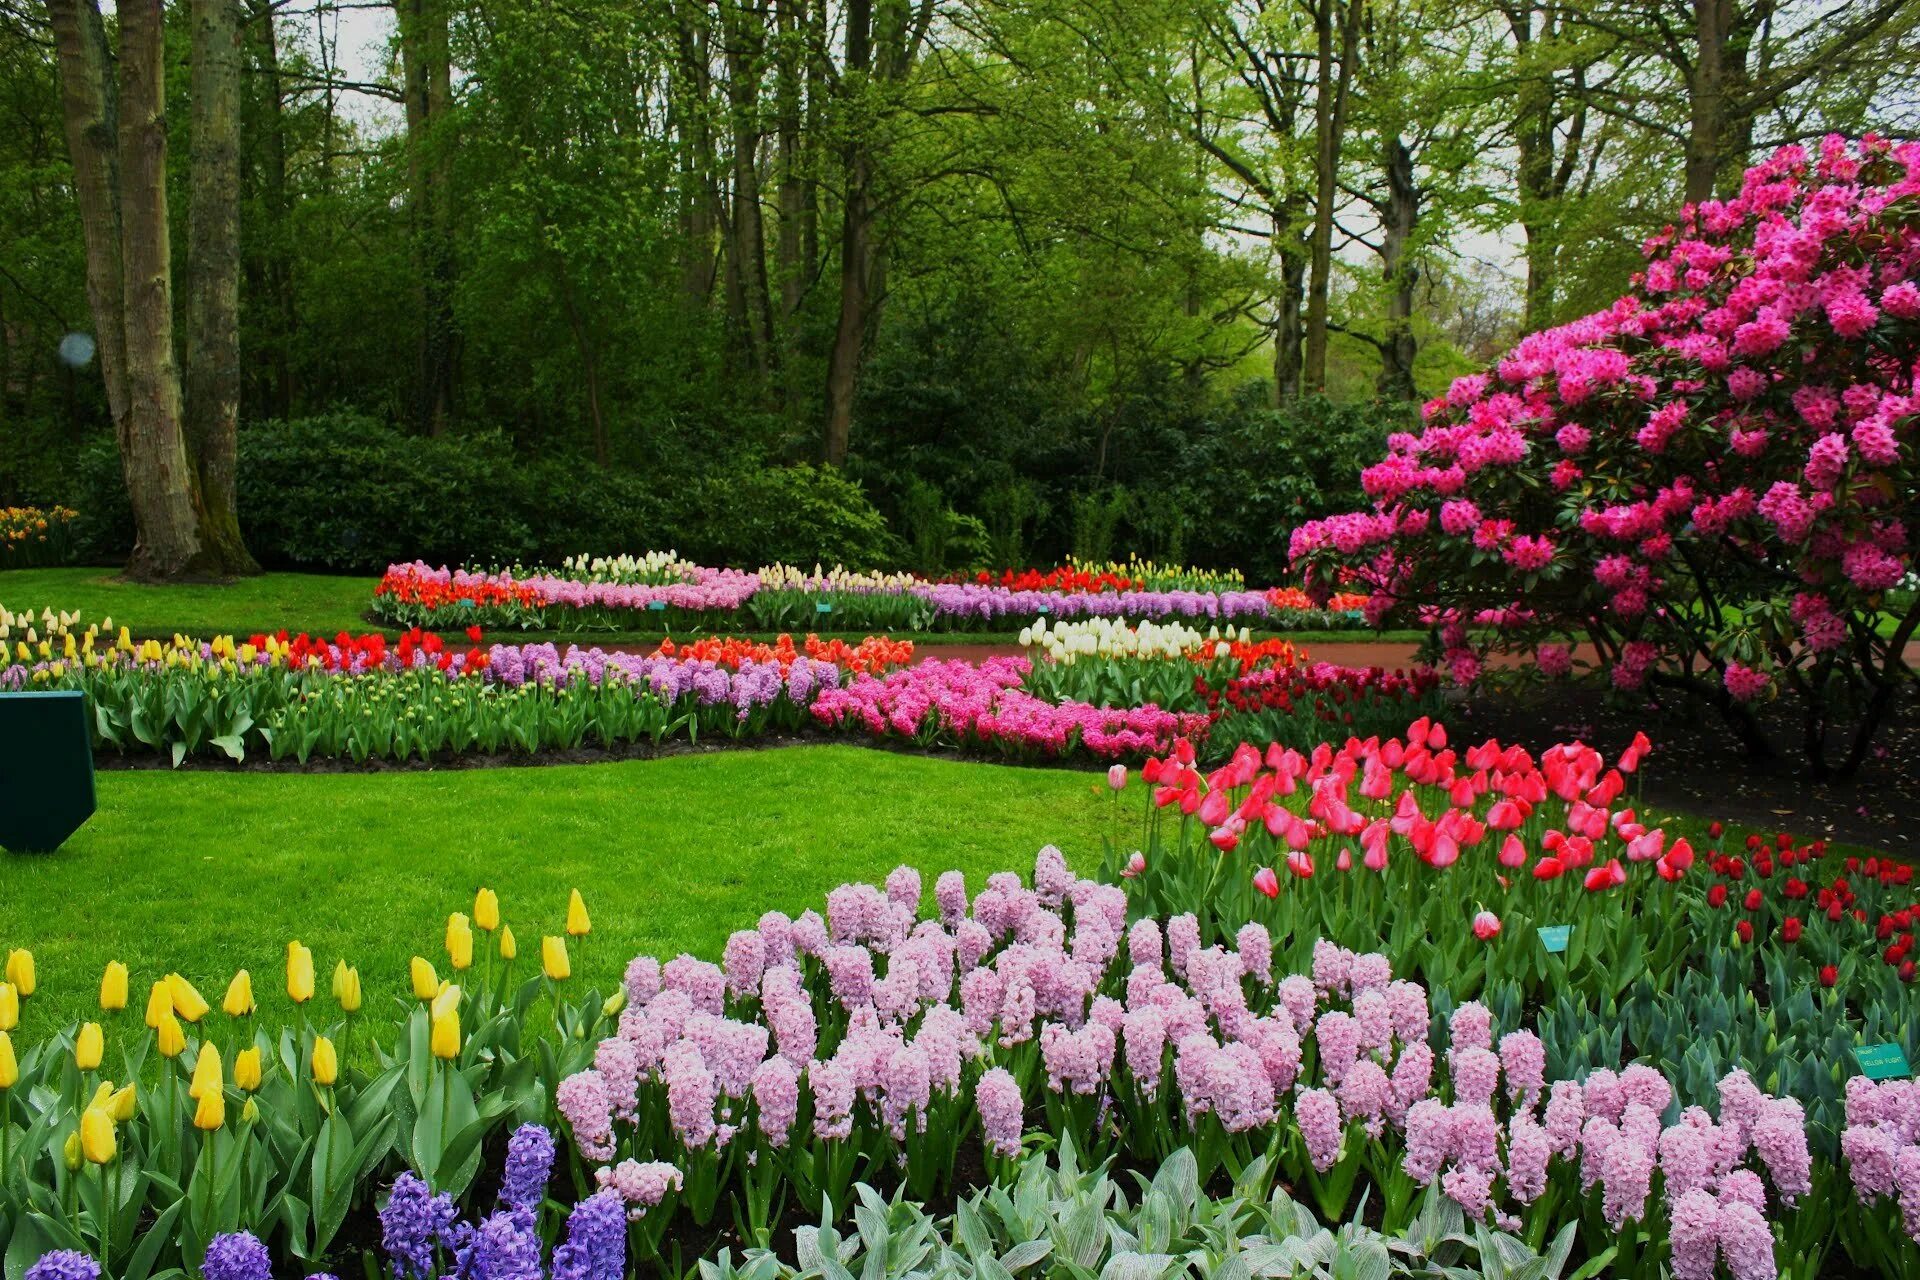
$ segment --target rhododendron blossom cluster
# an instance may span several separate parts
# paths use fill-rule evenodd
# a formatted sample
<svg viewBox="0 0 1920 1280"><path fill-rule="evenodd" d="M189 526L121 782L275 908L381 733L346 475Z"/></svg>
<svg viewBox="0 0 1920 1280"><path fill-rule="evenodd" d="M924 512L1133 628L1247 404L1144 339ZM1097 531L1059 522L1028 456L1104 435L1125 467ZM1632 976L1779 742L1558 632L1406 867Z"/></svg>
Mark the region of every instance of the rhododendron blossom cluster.
<svg viewBox="0 0 1920 1280"><path fill-rule="evenodd" d="M1645 244L1646 267L1612 308L1524 339L1489 372L1461 378L1424 409L1422 430L1391 436L1388 456L1362 474L1374 508L1307 523L1293 532L1291 554L1315 582L1365 582L1374 621L1408 609L1435 623L1456 679L1477 679L1485 647L1530 651L1583 631L1618 688L1684 691L1720 706L1756 746L1762 742L1748 707L1782 687L1804 694L1815 768L1855 768L1886 711L1888 691L1908 674L1903 646L1920 626L1920 601L1902 604L1890 627L1879 625L1888 593L1913 567L1920 529L1915 513L1916 366L1920 364L1920 143L1866 138L1856 143L1830 136L1813 152L1790 146L1748 172L1736 197L1699 203ZM1851 739L1828 760L1828 721L1849 710ZM1538 649L1539 669L1553 676L1569 670L1566 648Z"/></svg>

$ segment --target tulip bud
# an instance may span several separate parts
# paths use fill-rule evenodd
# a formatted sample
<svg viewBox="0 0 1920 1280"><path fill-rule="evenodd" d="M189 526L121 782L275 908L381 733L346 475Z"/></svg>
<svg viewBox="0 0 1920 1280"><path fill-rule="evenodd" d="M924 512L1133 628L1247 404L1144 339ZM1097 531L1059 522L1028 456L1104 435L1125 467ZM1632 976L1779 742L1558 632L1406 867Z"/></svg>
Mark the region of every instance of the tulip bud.
<svg viewBox="0 0 1920 1280"><path fill-rule="evenodd" d="M197 1023L210 1009L209 1004L193 986L179 973L169 973L167 977L174 1011L179 1017L189 1023Z"/></svg>
<svg viewBox="0 0 1920 1280"><path fill-rule="evenodd" d="M145 1023L149 1028L158 1029L164 1017L173 1014L173 999L170 984L163 979L152 984L145 1012Z"/></svg>
<svg viewBox="0 0 1920 1280"><path fill-rule="evenodd" d="M220 1092L224 1086L223 1066L218 1048L210 1040L203 1041L197 1055L187 1096L198 1099L208 1092Z"/></svg>
<svg viewBox="0 0 1920 1280"><path fill-rule="evenodd" d="M573 937L583 937L590 933L591 925L588 913L581 894L576 888L571 891L566 920L566 934Z"/></svg>
<svg viewBox="0 0 1920 1280"><path fill-rule="evenodd" d="M236 973L227 990L223 1002L223 1009L229 1016L237 1018L252 1014L256 1008L249 972L243 968Z"/></svg>
<svg viewBox="0 0 1920 1280"><path fill-rule="evenodd" d="M5 968L6 979L22 998L31 997L36 991L36 975L34 958L30 950L22 948L10 951Z"/></svg>
<svg viewBox="0 0 1920 1280"><path fill-rule="evenodd" d="M104 1049L104 1039L102 1029L98 1023L89 1022L82 1025L76 1037L75 1046L75 1061L78 1068L83 1071L95 1070L101 1065Z"/></svg>
<svg viewBox="0 0 1920 1280"><path fill-rule="evenodd" d="M193 1122L195 1127L203 1131L213 1131L223 1127L225 1120L225 1104L223 1091L215 1089L203 1093L199 1096Z"/></svg>
<svg viewBox="0 0 1920 1280"><path fill-rule="evenodd" d="M259 1117L259 1108L254 1098L250 1096L245 1101L241 1113L241 1122L246 1125L251 1125L257 1122Z"/></svg>
<svg viewBox="0 0 1920 1280"><path fill-rule="evenodd" d="M500 923L499 901L495 892L489 888L481 888L476 895L472 916L472 924L481 930L491 932L497 929Z"/></svg>
<svg viewBox="0 0 1920 1280"><path fill-rule="evenodd" d="M133 1119L137 1112L137 1089L135 1084L129 1083L113 1093L106 1107L109 1114L116 1123L124 1123Z"/></svg>
<svg viewBox="0 0 1920 1280"><path fill-rule="evenodd" d="M503 926L500 933L499 946L499 953L501 958L506 961L513 961L517 956L517 944L511 928L507 926Z"/></svg>
<svg viewBox="0 0 1920 1280"><path fill-rule="evenodd" d="M316 1036L312 1049L311 1060L311 1072L313 1080L321 1086L332 1086L338 1078L338 1062L336 1050L331 1041L325 1036Z"/></svg>
<svg viewBox="0 0 1920 1280"><path fill-rule="evenodd" d="M462 913L450 914L446 930L445 945L450 957L451 966L456 971L463 971L471 967L473 956L473 936L468 917Z"/></svg>
<svg viewBox="0 0 1920 1280"><path fill-rule="evenodd" d="M84 1159L80 1129L76 1127L68 1136L63 1146L63 1162L70 1173L76 1173L83 1167Z"/></svg>
<svg viewBox="0 0 1920 1280"><path fill-rule="evenodd" d="M107 963L101 982L99 1001L102 1011L115 1012L125 1009L129 1001L129 974L125 965L117 960Z"/></svg>
<svg viewBox="0 0 1920 1280"><path fill-rule="evenodd" d="M612 1019L618 1017L628 1002L628 996L624 986L620 986L603 1002L602 1011L602 1018Z"/></svg>
<svg viewBox="0 0 1920 1280"><path fill-rule="evenodd" d="M542 939L542 965L545 976L555 981L564 981L572 975L565 937L548 935Z"/></svg>
<svg viewBox="0 0 1920 1280"><path fill-rule="evenodd" d="M186 1044L184 1032L177 1018L169 1008L164 1014L157 1030L157 1046L160 1053L166 1058L175 1058L185 1051Z"/></svg>
<svg viewBox="0 0 1920 1280"><path fill-rule="evenodd" d="M17 1027L19 1015L19 996L13 985L5 982L0 982L0 1032L10 1031Z"/></svg>
<svg viewBox="0 0 1920 1280"><path fill-rule="evenodd" d="M290 999L297 1004L304 1003L314 995L314 965L311 951L295 939L287 944L287 988Z"/></svg>
<svg viewBox="0 0 1920 1280"><path fill-rule="evenodd" d="M235 1056L233 1064L233 1078L235 1086L246 1092L253 1092L259 1088L262 1080L262 1051L257 1045L238 1052Z"/></svg>
<svg viewBox="0 0 1920 1280"><path fill-rule="evenodd" d="M443 1060L456 1060L460 1054L461 1034L459 1017L457 1007L449 1007L444 1013L438 1011L432 1016L430 1026L430 1051L435 1058ZM434 1005L436 1011L441 1005L437 999Z"/></svg>
<svg viewBox="0 0 1920 1280"><path fill-rule="evenodd" d="M10 1036L6 1031L0 1031L0 1090L10 1089L17 1083L19 1076L18 1065Z"/></svg>
<svg viewBox="0 0 1920 1280"><path fill-rule="evenodd" d="M103 1108L90 1106L82 1114L79 1130L82 1154L87 1161L96 1164L105 1164L113 1160L117 1149L113 1120Z"/></svg>
<svg viewBox="0 0 1920 1280"><path fill-rule="evenodd" d="M410 963L410 975L413 995L417 999L424 1001L433 999L439 988L438 979L432 966L424 957L414 956Z"/></svg>
<svg viewBox="0 0 1920 1280"><path fill-rule="evenodd" d="M362 996L360 978L356 968L349 967L342 959L337 964L333 979L333 993L345 1013L352 1014L359 1010L362 1003Z"/></svg>

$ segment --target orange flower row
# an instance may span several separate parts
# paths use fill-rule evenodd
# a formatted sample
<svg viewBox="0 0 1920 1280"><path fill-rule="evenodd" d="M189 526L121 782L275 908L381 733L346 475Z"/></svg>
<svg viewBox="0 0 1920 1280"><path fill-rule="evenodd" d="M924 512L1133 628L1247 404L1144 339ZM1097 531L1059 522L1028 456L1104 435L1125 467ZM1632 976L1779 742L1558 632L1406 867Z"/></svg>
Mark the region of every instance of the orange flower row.
<svg viewBox="0 0 1920 1280"><path fill-rule="evenodd" d="M846 671L876 673L911 662L914 650L913 642L881 636L869 636L853 646L838 638L823 641L817 634L808 634L798 650L791 635L782 633L773 644L734 637L704 637L678 646L671 638L664 640L653 656L708 661L737 670L744 662L777 663L784 673L799 656L836 665Z"/></svg>

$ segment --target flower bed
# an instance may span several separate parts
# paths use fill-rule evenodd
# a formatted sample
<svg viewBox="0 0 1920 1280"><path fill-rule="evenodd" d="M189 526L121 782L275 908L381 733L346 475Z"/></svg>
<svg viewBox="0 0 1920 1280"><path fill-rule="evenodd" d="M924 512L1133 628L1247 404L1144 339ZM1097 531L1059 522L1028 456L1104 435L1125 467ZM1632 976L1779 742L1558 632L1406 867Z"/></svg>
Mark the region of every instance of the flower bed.
<svg viewBox="0 0 1920 1280"><path fill-rule="evenodd" d="M877 631L957 631L1011 628L1041 619L1097 618L1254 624L1290 628L1354 625L1352 611L1314 606L1298 589L1248 590L1236 576L1137 567L1140 577L1082 567L984 574L980 580L932 582L909 575L768 566L753 572L686 565L668 552L633 561L572 560L556 571L451 569L419 563L390 565L375 589L373 615L388 624L450 631L477 623L492 629L551 630L630 630L646 627L787 630L830 627Z"/></svg>
<svg viewBox="0 0 1920 1280"><path fill-rule="evenodd" d="M49 508L27 507L0 507L0 569L54 566L67 564L72 554L72 526L79 513L66 507L56 506Z"/></svg>

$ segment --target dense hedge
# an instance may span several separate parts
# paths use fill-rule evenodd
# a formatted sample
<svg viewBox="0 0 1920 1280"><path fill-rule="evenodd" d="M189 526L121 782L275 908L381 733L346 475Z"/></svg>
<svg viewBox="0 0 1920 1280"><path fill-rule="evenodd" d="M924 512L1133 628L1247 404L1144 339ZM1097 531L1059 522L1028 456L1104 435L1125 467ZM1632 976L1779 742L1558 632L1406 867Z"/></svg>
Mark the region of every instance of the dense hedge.
<svg viewBox="0 0 1920 1280"><path fill-rule="evenodd" d="M760 468L670 479L602 469L582 460L512 461L506 441L490 434L427 438L405 434L361 416L337 415L245 426L240 433L239 514L249 545L267 567L376 573L392 562L420 558L436 563L547 563L582 551L611 554L670 547L709 562L755 565L775 559L841 561L862 566L891 564L900 554L880 515L858 486L830 471L810 467ZM134 532L114 447L104 441L83 452L75 472L73 503L82 511L81 553L108 562L125 556Z"/></svg>

